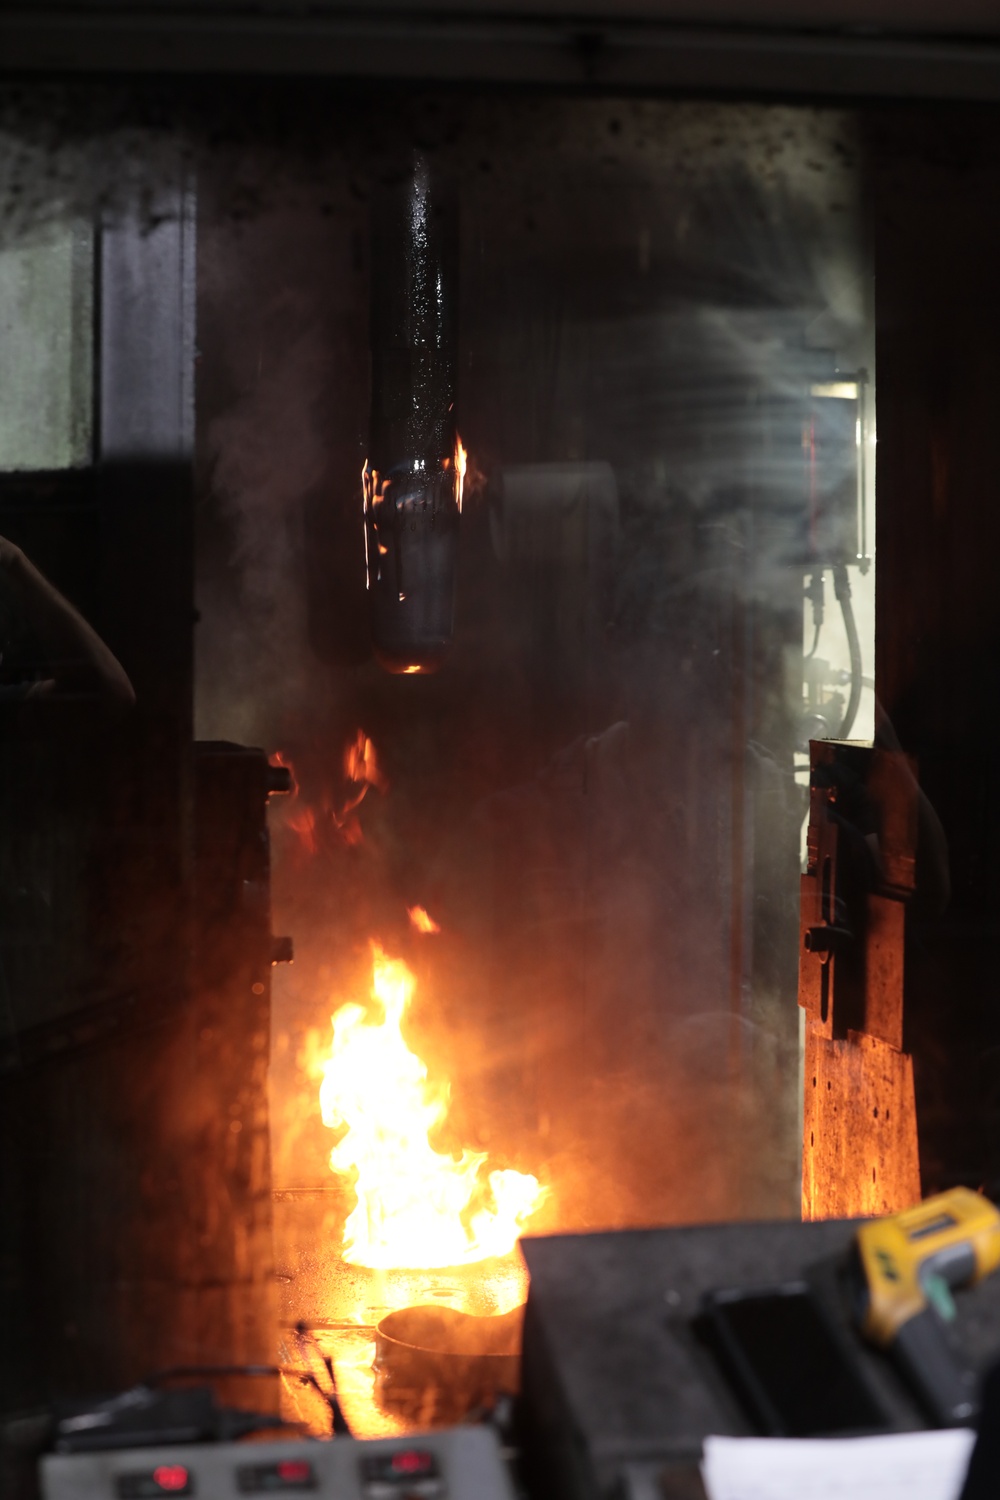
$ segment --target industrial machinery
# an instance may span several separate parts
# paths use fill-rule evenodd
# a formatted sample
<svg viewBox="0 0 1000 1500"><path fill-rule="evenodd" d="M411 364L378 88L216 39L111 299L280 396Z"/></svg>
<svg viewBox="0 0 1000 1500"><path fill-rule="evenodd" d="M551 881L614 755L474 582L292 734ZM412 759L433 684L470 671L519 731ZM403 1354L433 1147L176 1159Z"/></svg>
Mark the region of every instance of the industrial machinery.
<svg viewBox="0 0 1000 1500"><path fill-rule="evenodd" d="M419 152L400 180L380 187L372 204L372 279L371 284L372 396L369 455L363 473L365 557L374 651L382 665L392 672L418 674L437 671L452 640L459 524L462 507L465 460L456 427L457 291L458 235L456 194Z"/></svg>
<svg viewBox="0 0 1000 1500"><path fill-rule="evenodd" d="M487 13L316 4L115 6L40 2L0 16L5 75L0 85L0 531L30 550L119 656L137 690L135 712L111 723L17 709L0 725L0 1172L4 1411L128 1385L158 1361L273 1360L284 1331L305 1325L350 1378L358 1417L383 1434L429 1352L399 1312L519 1318L526 1284L515 1231L535 1228L525 1340L525 1451L538 1495L602 1495L631 1469L693 1464L703 1434L754 1426L696 1323L712 1290L717 1331L738 1363L737 1322L783 1318L790 1361L800 1314L844 1353L807 1268L845 1255L855 1215L916 1203L923 1186L989 1181L1000 1133L1000 1021L990 1003L997 901L994 359L999 342L1000 64L980 5L951 7L948 36L924 41L882 0L878 34L788 0L802 25L710 26L670 0L496 1ZM349 1007L366 1041L390 1019L369 972L374 950L408 967L416 1002L389 1038L415 1095L424 1153L468 1181L459 1205L442 1192L459 1267L422 1235L389 1250L371 1162L334 1154L351 1132L328 1067ZM381 1496L461 1490L460 1450L486 1455L485 1438L441 1433L362 1450L342 1431L331 1445L152 1447L144 1457L52 1454L45 1471L130 1494L293 1489L342 1481ZM923 1423L920 1399L874 1349L859 1351L873 1405L828 1415L831 1428ZM957 1299L956 1338L978 1370L998 1327L993 1281ZM897 729L862 747L876 722L873 564L876 379L879 397L879 694ZM904 1029L904 950L927 903L932 802L947 830L936 912L911 942ZM891 1302L880 1336L911 1343L920 1325ZM379 1054L371 1071L377 1103L404 1098ZM511 1229L497 1256L487 1225L506 1188ZM932 1225L907 1260L951 1247L951 1225ZM359 1119L373 1120L362 1067L348 1067ZM0 689L21 645L5 616ZM484 1392L461 1363L457 1408ZM751 1229L642 1229L749 1219ZM391 1181L436 1204L407 1168Z"/></svg>
<svg viewBox="0 0 1000 1500"><path fill-rule="evenodd" d="M632 1484L632 1493L686 1494L707 1437L714 1435L839 1435L917 1431L927 1425L926 1395L946 1369L936 1346L919 1351L920 1385L857 1332L856 1220L810 1224L719 1225L525 1240L524 1247L532 1278L524 1340L525 1451L536 1492L566 1500L614 1493L616 1484ZM994 1237L997 1210L980 1198L976 1214L965 1216L969 1201L959 1193L895 1219L873 1220L862 1226L864 1253L901 1245L902 1286L920 1254L919 1226L945 1255L945 1235L965 1249L975 1240L979 1266L990 1264L979 1236ZM1000 1277L958 1293L949 1334L976 1387L1000 1348ZM730 1322L728 1359L705 1321L706 1305L714 1312L726 1303L747 1313ZM731 1355L737 1347L754 1369L735 1372ZM759 1403L777 1402L776 1424ZM916 1240L905 1239L908 1227L919 1232Z"/></svg>
<svg viewBox="0 0 1000 1500"><path fill-rule="evenodd" d="M494 1432L485 1428L460 1428L399 1438L359 1443L343 1437L331 1443L307 1442L258 1443L247 1445L219 1443L48 1457L42 1463L43 1500L158 1500L162 1496L195 1496L218 1500L234 1500L245 1495L315 1495L320 1500L513 1500L513 1492Z"/></svg>

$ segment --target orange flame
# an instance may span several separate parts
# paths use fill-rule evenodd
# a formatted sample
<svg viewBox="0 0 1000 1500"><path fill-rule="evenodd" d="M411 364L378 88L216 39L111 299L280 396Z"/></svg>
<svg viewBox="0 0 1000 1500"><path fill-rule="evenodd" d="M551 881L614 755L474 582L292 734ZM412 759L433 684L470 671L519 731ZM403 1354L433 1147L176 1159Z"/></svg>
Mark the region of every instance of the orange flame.
<svg viewBox="0 0 1000 1500"><path fill-rule="evenodd" d="M369 505L369 466L366 458L362 470L362 485L364 522L363 527L365 562L365 572L366 590L370 589L370 573L367 520Z"/></svg>
<svg viewBox="0 0 1000 1500"><path fill-rule="evenodd" d="M291 784L290 795L293 799L299 795L299 785L292 762L280 751L275 751L268 760L271 766L282 768L288 770Z"/></svg>
<svg viewBox="0 0 1000 1500"><path fill-rule="evenodd" d="M467 467L468 455L460 437L456 436L455 464L456 474L456 500L459 513L462 511L464 484Z"/></svg>
<svg viewBox="0 0 1000 1500"><path fill-rule="evenodd" d="M364 834L359 820L355 817L347 816L344 820L339 822L335 820L336 826L341 836L348 847L355 847L364 842Z"/></svg>
<svg viewBox="0 0 1000 1500"><path fill-rule="evenodd" d="M349 844L355 844L361 841L362 836L360 826L350 816L364 799L371 785L383 793L387 790L388 783L379 768L373 742L360 728L344 751L344 774L348 781L354 784L355 789L348 797L341 811L333 814L334 822Z"/></svg>
<svg viewBox="0 0 1000 1500"><path fill-rule="evenodd" d="M441 929L438 923L431 918L424 908L418 905L407 909L409 919L413 927L422 934L433 934L440 933Z"/></svg>
<svg viewBox="0 0 1000 1500"><path fill-rule="evenodd" d="M373 741L359 728L353 739L346 748L344 754L344 771L347 779L366 788L371 785L384 792L387 784L379 769Z"/></svg>
<svg viewBox="0 0 1000 1500"><path fill-rule="evenodd" d="M365 564L366 574L366 589L371 587L370 558L368 536L368 518L371 517L379 557L387 555L388 550L378 537L379 521L379 508L385 498L385 493L392 482L391 478L383 478L377 469L372 468L366 458L362 468L363 512L365 520L364 531ZM377 576L381 576L379 568Z"/></svg>
<svg viewBox="0 0 1000 1500"><path fill-rule="evenodd" d="M287 818L287 825L300 839L304 851L310 855L315 855L318 848L318 838L315 813L311 807L306 806L294 815Z"/></svg>
<svg viewBox="0 0 1000 1500"><path fill-rule="evenodd" d="M535 1177L512 1170L486 1170L487 1154L464 1150L458 1159L434 1151L427 1137L448 1116L449 1084L429 1082L425 1065L407 1046L400 1027L415 988L415 978L404 963L390 958L374 943L372 997L384 1014L380 1023L369 1019L363 1006L349 1002L333 1015L333 1039L329 1057L323 1062L320 1101L323 1124L345 1132L330 1156L331 1170L352 1177L358 1201L345 1226L343 1259L349 1263L382 1269L450 1266L475 1262L512 1251L522 1226L547 1195Z"/></svg>
<svg viewBox="0 0 1000 1500"><path fill-rule="evenodd" d="M348 786L337 796L327 787L314 802L306 803L300 800L294 814L285 816L284 823L299 839L302 852L310 856L316 855L321 846L328 844L332 834L351 848L363 842L363 829L355 812L372 786L385 793L389 782L380 770L373 742L360 728L346 746L343 753L343 773ZM293 796L301 798L301 789L290 764L278 753L274 762L287 766L293 777Z"/></svg>

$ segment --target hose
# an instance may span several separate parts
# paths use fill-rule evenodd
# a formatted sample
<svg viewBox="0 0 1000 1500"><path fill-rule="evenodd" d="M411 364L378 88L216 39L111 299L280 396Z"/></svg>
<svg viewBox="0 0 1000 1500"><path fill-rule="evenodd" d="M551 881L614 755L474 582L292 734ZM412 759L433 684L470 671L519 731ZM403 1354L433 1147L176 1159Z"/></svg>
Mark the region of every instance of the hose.
<svg viewBox="0 0 1000 1500"><path fill-rule="evenodd" d="M851 590L847 566L842 563L832 566L835 595L839 601L849 648L851 687L847 705L837 738L846 740L854 724L860 702L863 681L861 649L852 603Z"/></svg>
<svg viewBox="0 0 1000 1500"><path fill-rule="evenodd" d="M804 656L803 661L810 661L815 655L818 647L821 631L821 625L817 623L814 627L814 634L811 648L808 653Z"/></svg>

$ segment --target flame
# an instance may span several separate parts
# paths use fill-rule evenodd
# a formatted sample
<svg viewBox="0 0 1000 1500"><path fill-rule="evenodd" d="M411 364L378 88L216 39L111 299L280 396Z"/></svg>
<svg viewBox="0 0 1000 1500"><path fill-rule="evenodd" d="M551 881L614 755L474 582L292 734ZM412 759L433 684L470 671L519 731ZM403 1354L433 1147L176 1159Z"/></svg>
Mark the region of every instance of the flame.
<svg viewBox="0 0 1000 1500"><path fill-rule="evenodd" d="M440 933L441 929L438 923L431 918L424 908L417 906L407 909L409 919L413 927L422 934L433 934Z"/></svg>
<svg viewBox="0 0 1000 1500"><path fill-rule="evenodd" d="M507 1169L484 1171L488 1155L465 1150L457 1159L434 1151L427 1138L448 1116L449 1084L429 1082L425 1065L406 1045L400 1026L415 989L415 977L402 961L390 958L374 943L372 998L384 1015L380 1023L370 1019L364 1006L348 1002L333 1015L333 1039L329 1057L323 1062L320 1101L323 1124L345 1132L329 1157L332 1171L352 1177L358 1201L345 1226L343 1259L349 1263L382 1269L442 1267L470 1263L512 1251L522 1226L547 1195L534 1176Z"/></svg>
<svg viewBox="0 0 1000 1500"><path fill-rule="evenodd" d="M392 482L391 477L383 477L366 459L362 468L363 512L365 519L365 550L366 578L370 584L367 520L371 516L379 555L386 555L387 549L378 538L379 522L377 508L385 498L385 493ZM460 436L456 435L454 458L447 457L442 460L442 467L447 473L454 461L455 475L455 498L459 514L462 510L465 478L468 464L468 455Z"/></svg>
<svg viewBox="0 0 1000 1500"><path fill-rule="evenodd" d="M292 765L279 751L271 763L284 765L292 775L292 799L296 804L294 812L287 812L282 822L298 837L301 853L314 857L322 847L329 847L332 839L353 847L363 842L363 830L356 812L371 786L384 793L388 788L388 781L381 771L372 740L359 728L343 750L342 767L347 786L335 791L327 786L313 799L306 801Z"/></svg>
<svg viewBox="0 0 1000 1500"><path fill-rule="evenodd" d="M290 782L290 795L293 799L299 795L299 784L292 762L280 751L275 751L268 760L271 766L283 768L289 772Z"/></svg>
<svg viewBox="0 0 1000 1500"><path fill-rule="evenodd" d="M456 474L456 496L457 508L461 514L462 509L465 474L467 469L467 452L460 437L456 436L455 464Z"/></svg>
<svg viewBox="0 0 1000 1500"><path fill-rule="evenodd" d="M311 807L305 806L300 811L286 819L287 826L297 835L301 842L303 850L310 855L315 855L318 848L318 837L315 813Z"/></svg>
<svg viewBox="0 0 1000 1500"><path fill-rule="evenodd" d="M370 471L367 458L363 464L362 473L363 507L364 521L363 527L365 559L365 570L366 590L370 589L370 573L367 520L370 502Z"/></svg>
<svg viewBox="0 0 1000 1500"><path fill-rule="evenodd" d="M372 741L362 729L358 729L353 739L346 748L344 754L344 771L348 780L364 788L357 800L360 801L368 787L372 786L381 791L386 789L387 783L379 768L375 748Z"/></svg>
<svg viewBox="0 0 1000 1500"><path fill-rule="evenodd" d="M380 506L385 498L385 493L393 481L389 477L383 478L377 469L372 468L367 458L362 466L362 475L366 588L371 589L371 574L368 532L368 521L370 516L372 522L379 557L387 555L388 548L383 545L378 536L379 519L376 507ZM379 569L377 577L382 576Z"/></svg>
<svg viewBox="0 0 1000 1500"><path fill-rule="evenodd" d="M348 816L341 822L334 821L340 835L348 847L356 847L364 842L364 834L360 822L357 818Z"/></svg>
<svg viewBox="0 0 1000 1500"><path fill-rule="evenodd" d="M363 842L363 831L355 813L371 786L384 793L389 785L379 768L374 744L360 727L344 750L343 767L345 778L353 787L340 809L328 808L329 816L340 835L348 846L353 847Z"/></svg>

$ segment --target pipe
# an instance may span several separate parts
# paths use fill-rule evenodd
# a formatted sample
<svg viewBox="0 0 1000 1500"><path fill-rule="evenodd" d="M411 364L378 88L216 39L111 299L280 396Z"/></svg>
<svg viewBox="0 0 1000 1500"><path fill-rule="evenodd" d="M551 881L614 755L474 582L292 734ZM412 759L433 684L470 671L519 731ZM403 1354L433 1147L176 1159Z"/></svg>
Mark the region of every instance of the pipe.
<svg viewBox="0 0 1000 1500"><path fill-rule="evenodd" d="M380 189L371 206L371 408L369 457L364 470L365 541L372 641L377 660L392 673L436 672L447 653L452 638L462 476L455 412L457 329L457 204L453 194L418 153L404 179Z"/></svg>
<svg viewBox="0 0 1000 1500"><path fill-rule="evenodd" d="M863 680L861 648L852 603L850 581L846 565L839 563L832 567L835 594L840 604L849 649L850 667L850 693L843 720L837 738L846 739L849 735L856 717L860 701Z"/></svg>

